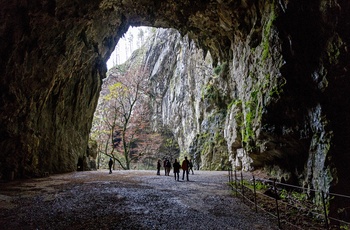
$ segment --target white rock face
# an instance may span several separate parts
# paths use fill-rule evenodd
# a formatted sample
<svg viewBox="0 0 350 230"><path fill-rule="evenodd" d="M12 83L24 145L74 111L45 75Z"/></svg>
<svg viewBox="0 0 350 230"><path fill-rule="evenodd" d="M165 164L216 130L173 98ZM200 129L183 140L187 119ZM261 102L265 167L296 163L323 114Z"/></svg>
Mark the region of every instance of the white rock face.
<svg viewBox="0 0 350 230"><path fill-rule="evenodd" d="M261 108L267 102L270 82L273 77L266 78L270 73L262 67L257 71L257 67L260 60L257 56L261 55L262 50L258 47L253 54L250 49L248 44L240 43L235 48L232 62L219 64L217 68L222 68L214 70L212 66L213 62L209 52L205 57L202 50L197 48L195 44L187 37L181 37L178 31L159 29L147 53L146 64L152 70L150 78L151 87L156 98L154 106L155 117L165 125L169 126L177 138L182 154L187 154L196 159L196 163L201 167L209 169L219 169L230 165L229 157L235 161L242 161L242 157L238 159L236 150L242 147L242 138L249 139L254 139L260 130ZM249 170L252 162L247 153L244 162L244 169ZM260 90L262 84L266 85L264 90Z"/></svg>
<svg viewBox="0 0 350 230"><path fill-rule="evenodd" d="M284 163L277 160L290 156L296 159L305 149L304 143L298 142L296 132L300 134L300 139L306 139L308 135L308 121L319 124L323 116L308 114L311 119L305 118L299 120L300 124L295 127L293 123L286 125L283 120L284 116L278 112L283 111L291 117L287 118L293 120L292 114L296 111L289 110L288 105L279 102L286 80L282 75L281 70L285 64L278 41L278 35L272 31L267 36L276 41L273 48L269 48L268 55L264 54L267 48L262 43L254 48L250 46L249 41L237 41L235 46L232 46L232 59L227 63L218 63L217 67L212 67L213 61L209 52L205 55L187 36L183 37L175 30L158 29L155 40L150 39L146 59L146 65L152 71L149 78L151 91L155 99L153 103L154 120L156 124L168 126L177 138L182 155L186 155L193 159L196 167L201 169L220 170L230 167L242 168L247 171L270 164L276 170L283 172ZM311 175L316 175L317 167L308 167L307 171L296 169L300 174ZM321 156L321 165L324 163L326 148L323 148L317 156ZM316 160L311 154L307 160L310 164ZM276 130L282 130L281 135L276 135ZM300 168L301 164L290 167ZM281 168L273 166L280 163ZM277 119L282 123L273 123Z"/></svg>

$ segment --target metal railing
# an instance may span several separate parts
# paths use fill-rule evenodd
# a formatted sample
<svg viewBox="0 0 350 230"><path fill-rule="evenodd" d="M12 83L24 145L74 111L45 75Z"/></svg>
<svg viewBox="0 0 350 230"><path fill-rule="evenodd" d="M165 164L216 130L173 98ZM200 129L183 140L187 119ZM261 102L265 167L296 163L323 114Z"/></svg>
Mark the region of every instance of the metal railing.
<svg viewBox="0 0 350 230"><path fill-rule="evenodd" d="M277 224L280 229L350 229L350 222L343 219L336 218L328 215L328 207L327 200L332 199L335 197L341 197L349 200L350 204L350 196L332 193L327 193L322 191L309 189L284 183L277 182L276 180L257 178L253 175L243 174L243 172L230 169L228 171L228 182L235 196L241 198L243 203L255 210L255 212L262 211L277 219ZM318 198L319 202L315 202L316 197Z"/></svg>

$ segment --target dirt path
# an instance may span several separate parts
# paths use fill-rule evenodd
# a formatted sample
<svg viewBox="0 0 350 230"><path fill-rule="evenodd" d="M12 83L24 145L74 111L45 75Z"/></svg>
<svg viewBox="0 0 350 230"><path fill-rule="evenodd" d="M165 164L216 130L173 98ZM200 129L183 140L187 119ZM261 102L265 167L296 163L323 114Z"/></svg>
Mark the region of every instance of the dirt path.
<svg viewBox="0 0 350 230"><path fill-rule="evenodd" d="M257 214L244 205L237 199L230 195L230 191L227 186L227 172L196 171L194 175L190 175L190 181L175 181L172 176L156 176L154 171L114 171L111 175L106 171L76 172L52 176L45 178L0 184L0 229L136 229L277 229L276 221L267 219L261 212Z"/></svg>

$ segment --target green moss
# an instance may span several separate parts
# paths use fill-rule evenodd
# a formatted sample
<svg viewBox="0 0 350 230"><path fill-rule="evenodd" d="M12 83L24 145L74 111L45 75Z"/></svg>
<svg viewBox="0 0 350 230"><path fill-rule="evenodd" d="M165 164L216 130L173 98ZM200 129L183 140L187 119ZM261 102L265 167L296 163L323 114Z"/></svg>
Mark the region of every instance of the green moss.
<svg viewBox="0 0 350 230"><path fill-rule="evenodd" d="M215 67L213 71L215 75L219 76L219 75L225 71L228 67L228 66L227 62L223 62L222 64Z"/></svg>
<svg viewBox="0 0 350 230"><path fill-rule="evenodd" d="M222 71L230 69L229 68L228 63L226 62L225 61L222 65Z"/></svg>
<svg viewBox="0 0 350 230"><path fill-rule="evenodd" d="M219 108L221 113L226 114L227 106L227 96L221 93L219 88L217 88L215 84L211 83L209 83L201 89L201 96L203 100L207 100L211 105L214 105Z"/></svg>
<svg viewBox="0 0 350 230"><path fill-rule="evenodd" d="M215 144L220 146L225 145L226 145L226 141L224 137L221 132L216 132L214 136L214 140Z"/></svg>
<svg viewBox="0 0 350 230"><path fill-rule="evenodd" d="M228 66L227 62L223 62L221 65L217 65L214 69L213 71L216 76L218 76L222 74L226 71L228 70Z"/></svg>
<svg viewBox="0 0 350 230"><path fill-rule="evenodd" d="M218 92L215 86L213 85L215 84L208 83L202 90L202 98L204 99L215 100L217 98L218 94Z"/></svg>
<svg viewBox="0 0 350 230"><path fill-rule="evenodd" d="M208 138L210 135L210 133L206 133L208 132L199 134L199 137L197 137L201 140L203 140L204 138L204 140Z"/></svg>
<svg viewBox="0 0 350 230"><path fill-rule="evenodd" d="M204 141L203 147L201 153L202 158L204 158L207 165L203 165L203 169L211 169L211 167L213 159L213 143L210 141L206 141L205 143Z"/></svg>
<svg viewBox="0 0 350 230"><path fill-rule="evenodd" d="M261 183L263 182L257 181L255 183L255 190L258 191L266 191L269 187L268 185ZM244 186L248 188L253 191L254 189L254 185L253 181L249 180L243 179L243 186ZM240 188L242 184L240 183L242 182L229 182L228 184L234 188Z"/></svg>
<svg viewBox="0 0 350 230"><path fill-rule="evenodd" d="M263 90L267 90L270 84L271 77L269 73L265 75L261 88Z"/></svg>
<svg viewBox="0 0 350 230"><path fill-rule="evenodd" d="M229 104L228 103L227 110L229 110L234 106L241 106L242 102L241 100L237 100L236 99L232 100Z"/></svg>
<svg viewBox="0 0 350 230"><path fill-rule="evenodd" d="M281 78L282 82L279 84L274 86L270 92L269 91L269 96L272 97L279 97L280 95L283 91L283 87L286 83L286 79L285 78Z"/></svg>
<svg viewBox="0 0 350 230"><path fill-rule="evenodd" d="M263 50L262 55L262 59L263 61L270 56L270 46L269 42L271 31L272 26L274 21L275 21L276 17L274 9L274 4L272 4L271 9L270 16L269 14L269 19L266 24L264 28L263 39L262 46Z"/></svg>
<svg viewBox="0 0 350 230"><path fill-rule="evenodd" d="M222 170L228 163L227 144L223 134L223 125L224 119L226 115L224 114L222 110L218 110L206 118L206 123L211 124L216 123L218 125L211 125L205 128L208 131L198 134L196 140L197 138L196 144L198 152L202 161L201 169L206 170Z"/></svg>
<svg viewBox="0 0 350 230"><path fill-rule="evenodd" d="M247 151L250 151L255 147L253 143L254 143L255 136L254 129L254 120L260 120L261 114L257 113L257 111L261 111L262 110L258 108L258 97L261 93L258 89L251 92L250 101L245 102L245 117L244 122L241 126L242 128L241 133L242 137L242 141L243 141Z"/></svg>
<svg viewBox="0 0 350 230"><path fill-rule="evenodd" d="M243 140L247 145L249 142L249 140L254 138L254 133L252 127L252 122L253 116L251 112L249 112L248 114L247 112L246 119L245 129L243 135Z"/></svg>
<svg viewBox="0 0 350 230"><path fill-rule="evenodd" d="M215 67L213 71L215 73L213 74L219 75L222 70L222 67L219 65Z"/></svg>

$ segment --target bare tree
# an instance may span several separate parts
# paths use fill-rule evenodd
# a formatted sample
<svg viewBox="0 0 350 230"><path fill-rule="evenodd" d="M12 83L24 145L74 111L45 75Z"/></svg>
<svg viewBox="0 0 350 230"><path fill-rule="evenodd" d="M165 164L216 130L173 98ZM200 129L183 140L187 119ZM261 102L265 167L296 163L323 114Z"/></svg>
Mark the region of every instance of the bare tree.
<svg viewBox="0 0 350 230"><path fill-rule="evenodd" d="M148 73L141 66L133 70L129 70L121 76L115 76L115 80L108 87L108 92L102 98L102 102L103 109L95 113L94 123L94 127L98 126L98 128L94 128L94 135L99 141L99 148L101 153L113 158L122 169L130 169L132 162L144 161L146 159L150 159L157 152L162 141L161 135L153 132L150 123L150 114L148 106L149 97L146 89L147 77L144 76Z"/></svg>

